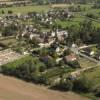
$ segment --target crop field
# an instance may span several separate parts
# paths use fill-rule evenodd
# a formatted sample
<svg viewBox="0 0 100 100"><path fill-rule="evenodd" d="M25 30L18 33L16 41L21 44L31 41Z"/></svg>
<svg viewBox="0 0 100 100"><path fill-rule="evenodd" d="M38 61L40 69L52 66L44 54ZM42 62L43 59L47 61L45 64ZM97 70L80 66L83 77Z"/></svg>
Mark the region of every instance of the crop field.
<svg viewBox="0 0 100 100"><path fill-rule="evenodd" d="M40 86L35 85L30 83L24 82L20 80L14 78L1 75L0 76L0 100L74 100L72 99L79 100L90 100L84 97L79 95L72 92L66 92L62 93L58 91L50 90L49 91L46 87Z"/></svg>

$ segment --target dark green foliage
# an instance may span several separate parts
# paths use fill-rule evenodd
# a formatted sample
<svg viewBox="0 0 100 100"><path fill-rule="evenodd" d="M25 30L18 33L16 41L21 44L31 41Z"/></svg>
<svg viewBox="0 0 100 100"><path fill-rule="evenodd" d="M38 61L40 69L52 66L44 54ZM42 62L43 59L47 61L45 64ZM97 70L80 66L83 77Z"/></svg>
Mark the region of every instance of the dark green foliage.
<svg viewBox="0 0 100 100"><path fill-rule="evenodd" d="M8 14L12 14L13 12L10 10L8 10Z"/></svg>
<svg viewBox="0 0 100 100"><path fill-rule="evenodd" d="M5 14L5 12L6 11L2 10L2 14Z"/></svg>
<svg viewBox="0 0 100 100"><path fill-rule="evenodd" d="M81 78L75 80L74 82L74 86L73 89L78 92L85 92L83 93L87 92L90 92L93 85L93 81L84 76L79 77Z"/></svg>
<svg viewBox="0 0 100 100"><path fill-rule="evenodd" d="M95 27L93 25L92 21L88 20L83 20L85 21L81 23L80 26L80 37L83 41L83 42L88 43L92 42L90 43L94 42L92 40L93 37L92 34L94 33L94 29Z"/></svg>
<svg viewBox="0 0 100 100"><path fill-rule="evenodd" d="M100 97L100 85L96 86L93 90L93 91L95 95L95 96Z"/></svg>
<svg viewBox="0 0 100 100"><path fill-rule="evenodd" d="M44 72L47 68L46 66L41 66L39 69L40 72Z"/></svg>
<svg viewBox="0 0 100 100"><path fill-rule="evenodd" d="M59 80L61 81L57 83L53 86L52 87L53 89L57 89L63 91L71 91L73 87L73 82L71 80L67 79L60 78L62 79Z"/></svg>
<svg viewBox="0 0 100 100"><path fill-rule="evenodd" d="M15 35L18 28L13 24L10 25L2 29L2 35L4 36L8 36Z"/></svg>
<svg viewBox="0 0 100 100"><path fill-rule="evenodd" d="M91 13L87 13L87 15L86 16L90 18L97 19L98 18L95 14Z"/></svg>
<svg viewBox="0 0 100 100"><path fill-rule="evenodd" d="M5 66L1 66L1 72L4 74L14 76L22 79L26 81L32 81L32 82L45 84L47 80L46 77L41 75L40 72L42 72L46 69L45 66L40 66L38 70L37 67L31 60L30 60L26 62L14 67L10 66L6 66L5 64Z"/></svg>
<svg viewBox="0 0 100 100"><path fill-rule="evenodd" d="M81 68L81 67L78 61L76 60L74 61L68 62L68 65L72 67L73 68Z"/></svg>
<svg viewBox="0 0 100 100"><path fill-rule="evenodd" d="M64 51L64 56L70 55L71 53L71 51L72 50L68 49Z"/></svg>

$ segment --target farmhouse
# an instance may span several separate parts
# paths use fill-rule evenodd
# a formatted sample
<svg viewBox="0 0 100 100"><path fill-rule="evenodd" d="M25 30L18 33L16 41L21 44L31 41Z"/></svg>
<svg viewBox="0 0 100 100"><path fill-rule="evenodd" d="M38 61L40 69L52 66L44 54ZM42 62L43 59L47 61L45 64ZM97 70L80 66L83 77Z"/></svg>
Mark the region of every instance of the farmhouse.
<svg viewBox="0 0 100 100"><path fill-rule="evenodd" d="M77 58L75 54L73 53L72 53L69 55L64 57L65 62L72 62L77 60Z"/></svg>

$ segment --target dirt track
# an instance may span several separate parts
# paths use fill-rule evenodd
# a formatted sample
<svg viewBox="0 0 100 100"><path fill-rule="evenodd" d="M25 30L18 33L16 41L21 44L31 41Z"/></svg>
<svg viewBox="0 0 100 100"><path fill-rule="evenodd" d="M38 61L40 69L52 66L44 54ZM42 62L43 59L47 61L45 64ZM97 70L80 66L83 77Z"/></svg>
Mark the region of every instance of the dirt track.
<svg viewBox="0 0 100 100"><path fill-rule="evenodd" d="M90 100L85 98L70 92L66 93L55 91L46 89L45 87L34 85L30 83L27 83L17 79L1 75L0 76L0 100Z"/></svg>

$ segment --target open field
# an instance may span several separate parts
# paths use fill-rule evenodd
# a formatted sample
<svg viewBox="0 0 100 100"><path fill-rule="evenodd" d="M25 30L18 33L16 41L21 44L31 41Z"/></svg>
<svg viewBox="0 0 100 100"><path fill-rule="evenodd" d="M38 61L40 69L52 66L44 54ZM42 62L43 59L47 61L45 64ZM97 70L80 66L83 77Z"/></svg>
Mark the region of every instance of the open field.
<svg viewBox="0 0 100 100"><path fill-rule="evenodd" d="M40 86L36 86L36 85L30 83L26 83L20 80L13 78L1 75L0 76L0 100L74 100L72 99L77 100L90 100L88 99L78 95L71 92L66 93L65 91L64 93L57 91L49 90L44 87Z"/></svg>
<svg viewBox="0 0 100 100"><path fill-rule="evenodd" d="M0 8L0 15L3 9L4 10L6 15L8 11L9 10L13 11L14 14L20 13L24 14L29 12L36 11L37 12L48 11L49 7L50 6L23 6L19 7L12 7L4 8Z"/></svg>
<svg viewBox="0 0 100 100"><path fill-rule="evenodd" d="M84 74L89 78L93 80L95 85L99 85L100 83L100 67L99 67L95 69L87 72L85 73Z"/></svg>
<svg viewBox="0 0 100 100"><path fill-rule="evenodd" d="M52 4L51 7L54 8L64 8L70 6L69 4Z"/></svg>
<svg viewBox="0 0 100 100"><path fill-rule="evenodd" d="M7 38L9 39L0 40L0 43L6 46L12 45L16 43L18 41L14 38Z"/></svg>

